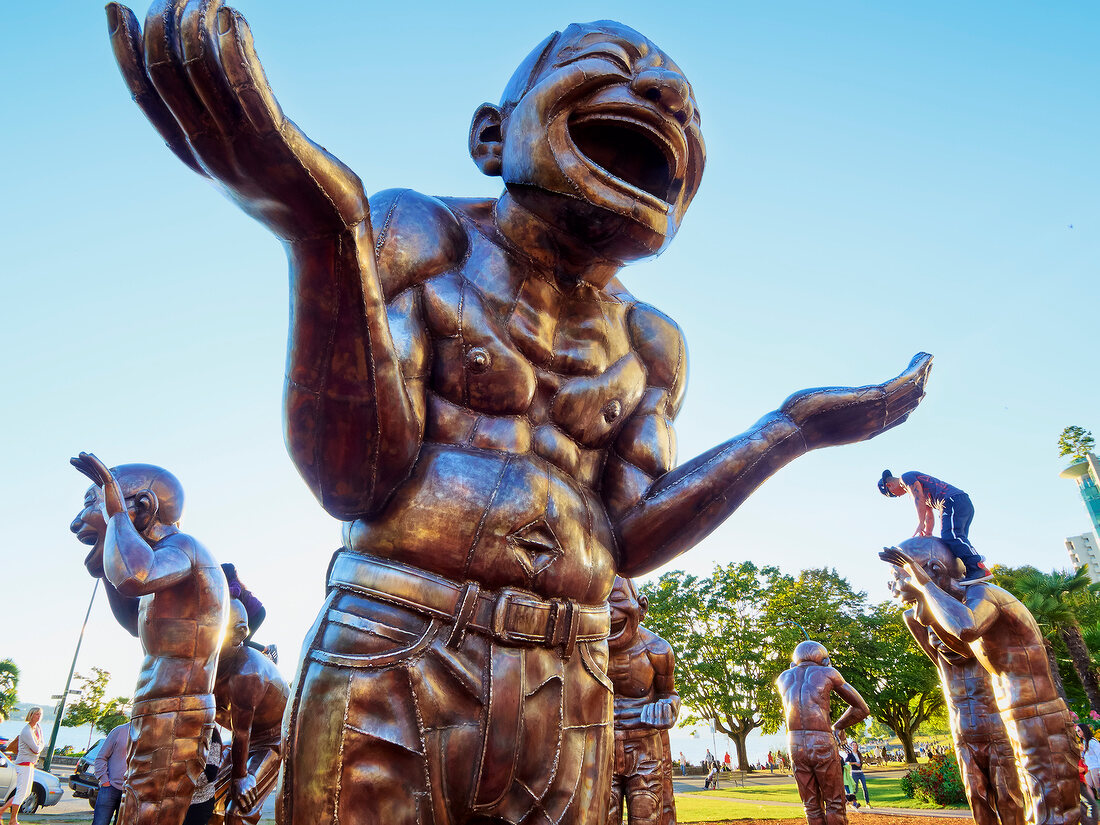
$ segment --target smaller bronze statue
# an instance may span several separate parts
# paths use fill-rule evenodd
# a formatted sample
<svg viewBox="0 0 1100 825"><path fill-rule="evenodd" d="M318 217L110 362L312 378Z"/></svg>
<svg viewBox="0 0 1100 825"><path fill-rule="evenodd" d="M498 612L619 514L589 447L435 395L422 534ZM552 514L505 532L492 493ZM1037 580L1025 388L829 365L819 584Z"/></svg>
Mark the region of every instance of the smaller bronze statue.
<svg viewBox="0 0 1100 825"><path fill-rule="evenodd" d="M280 767L282 718L289 696L289 687L271 660L244 642L249 634L247 611L240 600L231 600L229 609L230 617L219 661L214 691L217 705L217 722L232 731L231 757L218 779L230 781L229 798L224 819L232 825L239 823L254 825L259 821L264 800L274 788Z"/></svg>
<svg viewBox="0 0 1100 825"><path fill-rule="evenodd" d="M808 640L797 645L792 655L792 667L781 674L775 682L783 704L790 752L796 781L809 825L844 825L846 818L842 765L837 745L837 736L839 732L865 719L869 714L869 708L863 698L830 663L827 649L818 642ZM834 692L850 705L835 723L830 726L830 699Z"/></svg>
<svg viewBox="0 0 1100 825"><path fill-rule="evenodd" d="M85 562L90 571L101 570L116 593L115 614L138 631L145 653L135 693L120 822L126 825L180 825L190 804L195 780L204 767L203 744L214 724L215 706L212 691L228 596L225 578L216 560L198 541L178 530L183 504L183 489L173 474L153 465L131 464L109 469L92 454L82 453L70 463L94 482L85 494L84 507L70 527L81 542L94 547Z"/></svg>
<svg viewBox="0 0 1100 825"><path fill-rule="evenodd" d="M632 579L617 577L609 599L611 615L608 674L614 687L614 757L608 825L620 825L625 800L629 825L675 825L676 819L672 788L672 760L667 731L676 723L681 701L675 690L674 675L675 655L667 642L640 624L648 608L648 599L639 595Z"/></svg>
<svg viewBox="0 0 1100 825"><path fill-rule="evenodd" d="M1055 687L1040 630L1027 608L1009 592L987 582L960 587L956 560L939 539L926 537L909 540L903 549L886 547L879 557L903 569L913 593L914 619L934 632L943 644L963 656L973 656L990 675L995 701L1013 748L1024 799L1026 821L1035 825L1074 825L1080 818L1077 758L1070 714Z"/></svg>
<svg viewBox="0 0 1100 825"><path fill-rule="evenodd" d="M977 825L1024 825L1024 813L1021 788L1011 743L997 707L989 674L974 657L960 654L945 645L936 632L917 621L915 608L910 607L903 617L917 644L936 665L947 706L950 724L964 788ZM934 552L936 544L920 539L912 539L901 544L901 548L916 562L927 570L935 569L943 559ZM895 566L891 589L902 602L912 607L921 596L902 569ZM944 572L946 589L955 590L962 575L956 564L948 564Z"/></svg>

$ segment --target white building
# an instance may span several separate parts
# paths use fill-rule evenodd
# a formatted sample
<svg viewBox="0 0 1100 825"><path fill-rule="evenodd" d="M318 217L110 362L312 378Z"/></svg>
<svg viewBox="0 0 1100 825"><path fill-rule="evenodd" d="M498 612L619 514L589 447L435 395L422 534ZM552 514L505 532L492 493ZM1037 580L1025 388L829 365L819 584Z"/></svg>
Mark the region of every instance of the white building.
<svg viewBox="0 0 1100 825"><path fill-rule="evenodd" d="M1100 582L1100 544L1095 532L1065 538L1065 545L1074 566L1079 567L1087 564L1090 579L1094 582Z"/></svg>

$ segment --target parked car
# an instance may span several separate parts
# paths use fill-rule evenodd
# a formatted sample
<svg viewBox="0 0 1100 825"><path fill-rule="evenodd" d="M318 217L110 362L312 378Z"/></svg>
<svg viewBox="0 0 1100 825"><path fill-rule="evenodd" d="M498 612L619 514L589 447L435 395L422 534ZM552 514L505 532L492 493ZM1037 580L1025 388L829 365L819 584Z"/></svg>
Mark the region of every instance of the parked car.
<svg viewBox="0 0 1100 825"><path fill-rule="evenodd" d="M62 788L59 780L51 774L35 767L31 790L19 809L22 814L33 814L41 807L51 806L57 803L62 795ZM16 783L15 767L5 753L0 753L0 796L5 802L14 796Z"/></svg>
<svg viewBox="0 0 1100 825"><path fill-rule="evenodd" d="M78 761L74 772L70 777L68 781L69 786L75 798L86 798L94 809L99 785L94 773L94 761L105 740L101 737Z"/></svg>

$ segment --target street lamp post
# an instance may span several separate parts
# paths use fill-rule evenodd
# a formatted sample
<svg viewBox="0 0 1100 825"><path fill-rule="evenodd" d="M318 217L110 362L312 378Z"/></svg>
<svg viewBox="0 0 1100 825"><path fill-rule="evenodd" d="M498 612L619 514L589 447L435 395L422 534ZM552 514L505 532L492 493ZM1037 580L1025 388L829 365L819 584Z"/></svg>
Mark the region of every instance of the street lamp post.
<svg viewBox="0 0 1100 825"><path fill-rule="evenodd" d="M68 698L78 656L88 620L98 589L99 579L97 578L80 633L64 690L59 699L58 707L51 734L44 765L44 769L49 772L51 768L57 736Z"/></svg>

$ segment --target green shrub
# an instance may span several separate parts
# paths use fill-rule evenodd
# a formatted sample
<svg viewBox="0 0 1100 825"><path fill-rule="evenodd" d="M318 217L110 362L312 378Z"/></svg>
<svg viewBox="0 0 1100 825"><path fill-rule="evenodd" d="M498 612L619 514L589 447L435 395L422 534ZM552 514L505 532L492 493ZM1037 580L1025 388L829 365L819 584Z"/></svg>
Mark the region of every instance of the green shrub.
<svg viewBox="0 0 1100 825"><path fill-rule="evenodd" d="M913 798L943 806L967 802L955 754L951 753L946 755L935 755L930 757L929 762L909 771L900 781L902 791L907 798Z"/></svg>

